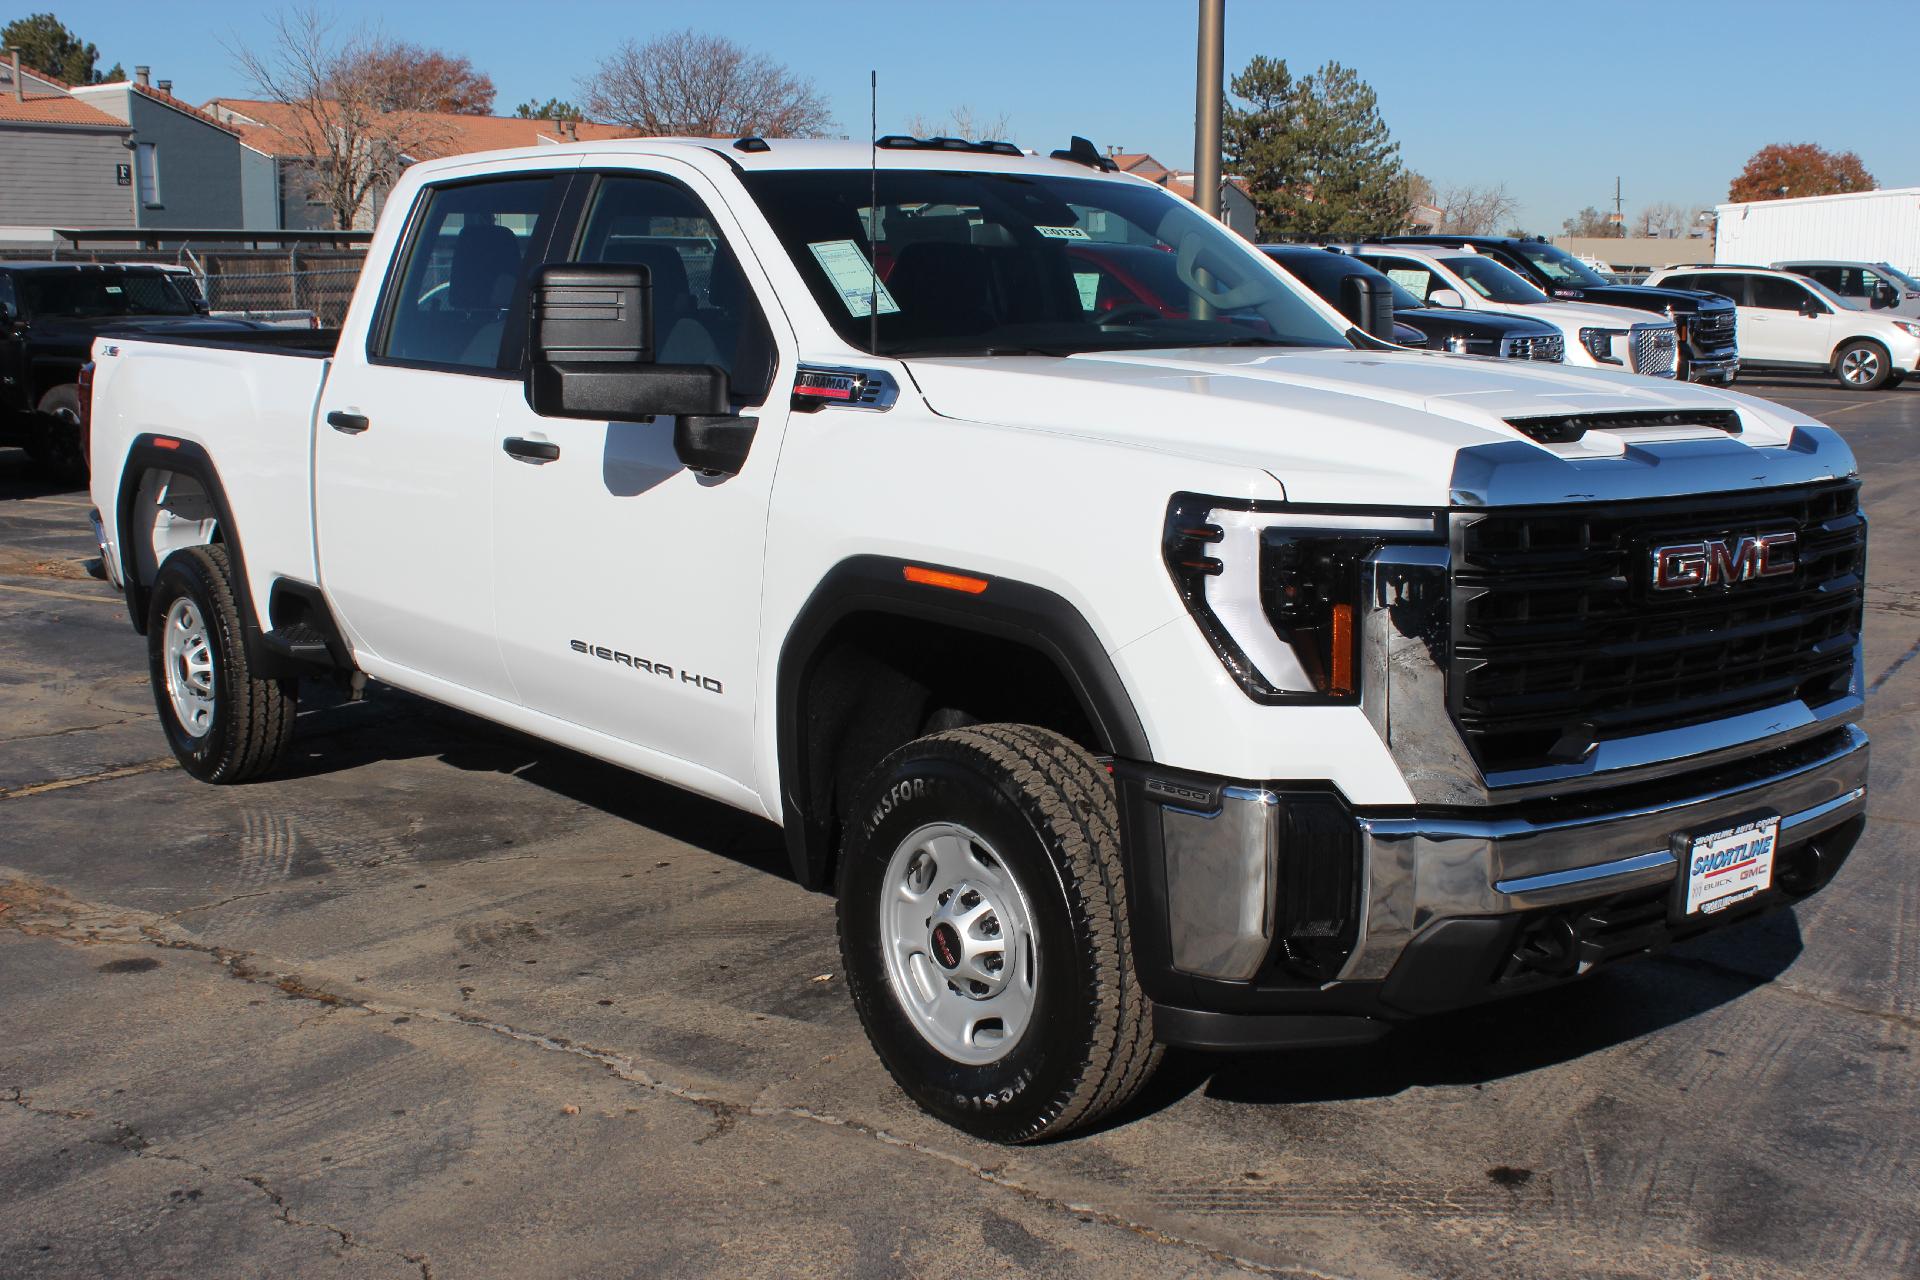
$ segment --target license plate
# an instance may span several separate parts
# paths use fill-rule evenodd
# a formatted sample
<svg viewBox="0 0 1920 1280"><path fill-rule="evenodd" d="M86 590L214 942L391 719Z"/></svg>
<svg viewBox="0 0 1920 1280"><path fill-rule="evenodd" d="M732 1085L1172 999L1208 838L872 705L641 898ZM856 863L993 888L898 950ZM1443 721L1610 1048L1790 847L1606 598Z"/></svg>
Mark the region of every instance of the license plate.
<svg viewBox="0 0 1920 1280"><path fill-rule="evenodd" d="M1780 818L1776 815L1753 818L1729 829L1692 837L1687 847L1680 915L1709 914L1728 908L1770 887Z"/></svg>

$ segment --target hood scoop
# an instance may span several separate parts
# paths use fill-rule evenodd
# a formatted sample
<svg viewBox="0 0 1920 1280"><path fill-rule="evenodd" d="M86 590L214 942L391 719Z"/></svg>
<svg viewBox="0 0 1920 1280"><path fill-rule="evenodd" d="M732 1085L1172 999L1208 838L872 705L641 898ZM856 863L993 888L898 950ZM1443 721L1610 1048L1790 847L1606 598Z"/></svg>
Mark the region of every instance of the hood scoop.
<svg viewBox="0 0 1920 1280"><path fill-rule="evenodd" d="M1506 418L1506 423L1539 444L1565 444L1577 442L1590 431L1616 432L1668 428L1706 428L1732 435L1740 435L1743 427L1737 410L1696 409L1680 411L1630 411L1563 414Z"/></svg>

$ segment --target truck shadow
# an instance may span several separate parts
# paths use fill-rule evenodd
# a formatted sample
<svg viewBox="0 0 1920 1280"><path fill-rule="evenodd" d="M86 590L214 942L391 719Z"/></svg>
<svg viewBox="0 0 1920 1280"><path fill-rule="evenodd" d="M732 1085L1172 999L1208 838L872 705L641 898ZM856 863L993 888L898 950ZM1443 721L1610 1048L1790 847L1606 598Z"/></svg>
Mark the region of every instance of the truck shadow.
<svg viewBox="0 0 1920 1280"><path fill-rule="evenodd" d="M389 761L434 758L466 772L507 775L635 825L772 875L792 879L780 828L763 819L468 714L384 686L370 685L364 703L350 703L341 688L327 681L303 683L299 724L288 760L272 775L275 781L324 776Z"/></svg>
<svg viewBox="0 0 1920 1280"><path fill-rule="evenodd" d="M1641 1038L1709 1012L1775 980L1803 950L1797 917L1788 909L1738 925L1719 935L1693 940L1660 955L1633 960L1562 987L1407 1024L1373 1044L1351 1048L1225 1055L1173 1051L1128 1118L1169 1106L1197 1091L1219 1101L1276 1105L1384 1098L1421 1086L1479 1085L1559 1065Z"/></svg>
<svg viewBox="0 0 1920 1280"><path fill-rule="evenodd" d="M30 499L70 494L77 499L86 497L85 491L47 478L23 450L0 447L0 501ZM84 514L79 524L85 528Z"/></svg>

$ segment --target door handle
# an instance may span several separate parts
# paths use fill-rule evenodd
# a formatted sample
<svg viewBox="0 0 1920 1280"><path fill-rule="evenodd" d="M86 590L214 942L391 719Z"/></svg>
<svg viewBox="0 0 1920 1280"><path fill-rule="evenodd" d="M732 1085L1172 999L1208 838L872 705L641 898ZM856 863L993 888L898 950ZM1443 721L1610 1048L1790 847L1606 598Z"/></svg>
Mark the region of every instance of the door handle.
<svg viewBox="0 0 1920 1280"><path fill-rule="evenodd" d="M326 416L327 423L336 430L346 434L358 434L367 430L371 424L365 415L337 410L329 412Z"/></svg>
<svg viewBox="0 0 1920 1280"><path fill-rule="evenodd" d="M522 461L540 465L556 460L560 454L559 445L549 442L528 440L520 437L511 437L503 441L503 450L510 456Z"/></svg>

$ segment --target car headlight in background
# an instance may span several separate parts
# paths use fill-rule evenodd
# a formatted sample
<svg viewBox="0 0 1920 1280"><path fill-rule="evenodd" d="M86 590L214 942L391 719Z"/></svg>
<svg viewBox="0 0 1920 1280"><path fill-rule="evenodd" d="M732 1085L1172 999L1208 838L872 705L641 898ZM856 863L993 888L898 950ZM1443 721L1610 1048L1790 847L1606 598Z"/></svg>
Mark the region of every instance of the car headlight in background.
<svg viewBox="0 0 1920 1280"><path fill-rule="evenodd" d="M1581 345L1599 362L1611 364L1623 364L1624 360L1613 354L1615 341L1626 336L1627 330L1604 328L1583 328L1579 330Z"/></svg>
<svg viewBox="0 0 1920 1280"><path fill-rule="evenodd" d="M1920 339L1920 322L1899 321L1895 320L1893 324L1898 328L1909 335Z"/></svg>
<svg viewBox="0 0 1920 1280"><path fill-rule="evenodd" d="M1454 335L1447 338L1445 345L1447 351L1457 354L1469 354L1471 351L1469 339L1462 335Z"/></svg>
<svg viewBox="0 0 1920 1280"><path fill-rule="evenodd" d="M1355 513L1180 493L1170 502L1163 543L1165 563L1189 611L1230 675L1257 702L1353 703L1358 700L1360 679L1359 643L1366 559L1385 543L1444 541L1444 515L1426 510Z"/></svg>

